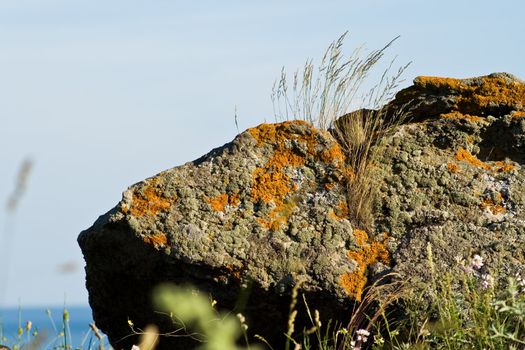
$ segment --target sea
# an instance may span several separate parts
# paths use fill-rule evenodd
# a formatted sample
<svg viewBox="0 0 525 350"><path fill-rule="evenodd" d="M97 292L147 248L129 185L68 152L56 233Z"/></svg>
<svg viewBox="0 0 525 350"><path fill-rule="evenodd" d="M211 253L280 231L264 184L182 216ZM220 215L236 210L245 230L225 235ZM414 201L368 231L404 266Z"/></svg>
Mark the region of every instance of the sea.
<svg viewBox="0 0 525 350"><path fill-rule="evenodd" d="M72 307L54 307L50 308L42 307L0 308L0 343L8 346L12 348L16 345L21 349L63 349L67 348L73 350L77 349L86 350L99 348L99 341L89 326L93 322L91 309L87 306L74 306ZM109 349L107 338L102 332L104 348ZM64 323L64 310L67 310L68 321ZM24 332L19 336L20 329ZM30 321L30 327L27 326Z"/></svg>

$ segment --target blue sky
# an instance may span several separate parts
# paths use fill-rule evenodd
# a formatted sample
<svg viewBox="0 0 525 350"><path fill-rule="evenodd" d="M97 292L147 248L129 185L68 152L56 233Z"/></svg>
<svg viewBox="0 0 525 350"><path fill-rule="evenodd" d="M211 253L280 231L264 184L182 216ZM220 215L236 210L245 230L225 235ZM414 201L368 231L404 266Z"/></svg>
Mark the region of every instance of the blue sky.
<svg viewBox="0 0 525 350"><path fill-rule="evenodd" d="M525 3L521 1L423 1L419 0L231 1L122 0L105 1L1 0L0 12L0 200L6 200L14 189L16 174L23 159L29 156L35 161L26 192L13 218L0 211L0 221L11 225L0 233L0 252L3 264L0 268L0 305L34 305L87 304L82 257L76 242L77 235L118 202L127 186L168 168L190 161L235 137L234 110L237 105L241 130L272 119L271 88L283 65L291 72L302 65L308 57L318 61L328 44L348 29L346 53L363 44L369 49L377 49L398 35L402 36L388 51L387 61L396 55L399 63L413 62L405 75L407 85L417 75L468 77L504 70L525 79L525 48L523 44ZM10 251L10 263L6 265L6 250Z"/></svg>

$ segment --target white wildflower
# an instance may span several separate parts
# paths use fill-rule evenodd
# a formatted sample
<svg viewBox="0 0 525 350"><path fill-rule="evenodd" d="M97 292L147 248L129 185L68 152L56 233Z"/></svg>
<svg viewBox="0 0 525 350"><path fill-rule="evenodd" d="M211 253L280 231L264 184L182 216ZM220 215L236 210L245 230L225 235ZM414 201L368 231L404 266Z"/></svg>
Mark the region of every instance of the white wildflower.
<svg viewBox="0 0 525 350"><path fill-rule="evenodd" d="M357 341L359 342L363 342L363 343L367 342L369 335L370 337L370 332L364 329L360 329L356 332L357 336Z"/></svg>
<svg viewBox="0 0 525 350"><path fill-rule="evenodd" d="M356 334L364 336L370 336L370 332L364 329L359 329L356 333Z"/></svg>
<svg viewBox="0 0 525 350"><path fill-rule="evenodd" d="M472 267L473 267L478 270L484 265L483 262L483 258L479 255L475 254L473 258L471 263Z"/></svg>

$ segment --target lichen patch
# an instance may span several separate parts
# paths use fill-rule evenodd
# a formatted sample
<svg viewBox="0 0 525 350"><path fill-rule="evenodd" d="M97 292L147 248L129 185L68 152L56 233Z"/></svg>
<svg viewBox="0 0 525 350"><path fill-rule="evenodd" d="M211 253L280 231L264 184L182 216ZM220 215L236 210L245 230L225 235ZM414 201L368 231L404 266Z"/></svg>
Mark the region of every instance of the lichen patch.
<svg viewBox="0 0 525 350"><path fill-rule="evenodd" d="M228 194L222 194L213 198L208 198L208 202L210 205L215 211L224 212L227 206L229 206L234 207L239 205L240 203L239 195L237 194L230 195Z"/></svg>
<svg viewBox="0 0 525 350"><path fill-rule="evenodd" d="M502 161L498 161L493 163L492 165L482 161L468 151L461 147L460 147L456 153L455 158L458 161L462 161L467 163L473 166L484 169L489 171L493 171L497 173L509 172L516 168L513 164ZM451 172L453 172L454 167L453 163L449 163L448 167Z"/></svg>
<svg viewBox="0 0 525 350"><path fill-rule="evenodd" d="M451 162L450 161L447 165L448 170L452 173L458 173L460 171L459 166L455 163Z"/></svg>
<svg viewBox="0 0 525 350"><path fill-rule="evenodd" d="M481 205L480 204L481 209L490 211L493 215L498 216L496 215L504 214L506 211L503 200L503 196L501 193L497 193L497 194L495 199L488 197L483 199Z"/></svg>
<svg viewBox="0 0 525 350"><path fill-rule="evenodd" d="M513 119L520 119L525 118L525 111L513 111L513 113L511 115Z"/></svg>
<svg viewBox="0 0 525 350"><path fill-rule="evenodd" d="M348 219L349 217L349 210L348 206L347 201L341 201L337 206L337 207L328 211L328 215L331 219L339 221L344 219ZM355 235L355 230L354 233Z"/></svg>
<svg viewBox="0 0 525 350"><path fill-rule="evenodd" d="M340 280L341 285L349 296L353 297L356 301L361 301L362 294L367 282L366 274L368 266L378 262L379 262L389 265L391 260L390 255L385 245L388 239L387 235L382 241L378 241L369 238L368 234L364 231L355 229L354 232L356 243L360 249L354 251L350 251L346 254L350 259L356 262L357 266L353 272L341 275Z"/></svg>
<svg viewBox="0 0 525 350"><path fill-rule="evenodd" d="M463 112L467 113L472 110L477 110L500 105L525 107L525 84L515 81L509 81L509 79L500 75L492 75L479 78L479 83L474 84L460 79L422 76L416 79L416 83L422 87L430 90L435 89L441 90L446 89L456 94L456 109Z"/></svg>
<svg viewBox="0 0 525 350"><path fill-rule="evenodd" d="M333 146L326 150L320 153L320 158L323 162L328 163L336 163L343 165L345 160L345 156L339 144L334 144Z"/></svg>
<svg viewBox="0 0 525 350"><path fill-rule="evenodd" d="M156 216L159 212L167 210L171 207L175 198L168 198L164 197L161 191L156 186L158 181L156 177L147 181L144 187L135 189L132 193L132 198L129 210L133 216L137 217L148 216Z"/></svg>
<svg viewBox="0 0 525 350"><path fill-rule="evenodd" d="M454 111L449 113L441 114L441 118L455 120L466 120L473 123L484 122L486 121L485 118L468 114L464 114L457 111Z"/></svg>
<svg viewBox="0 0 525 350"><path fill-rule="evenodd" d="M511 164L502 161L498 161L494 163L494 171L498 173L507 172L509 172L515 169L515 165Z"/></svg>
<svg viewBox="0 0 525 350"><path fill-rule="evenodd" d="M269 147L273 153L263 166L255 168L252 174L252 180L251 195L254 202L271 203L275 206L266 218L258 218L258 222L267 229L276 230L286 225L296 206L291 197L296 192L300 189L300 185L293 181L290 175L292 169L304 167L308 161L321 161L341 170L344 177L348 172L345 167L345 157L338 144L334 143L331 147L322 149L318 143L319 130L311 127L301 134L295 132L294 127L308 123L301 121L289 121L275 124L263 124L247 130L257 142L257 147ZM334 187L328 184L327 190Z"/></svg>
<svg viewBox="0 0 525 350"><path fill-rule="evenodd" d="M167 236L163 233L159 232L152 235L147 235L143 237L143 241L147 244L151 244L152 245L156 248L161 248L166 246L168 241Z"/></svg>
<svg viewBox="0 0 525 350"><path fill-rule="evenodd" d="M482 161L468 151L461 147L460 147L456 153L455 158L459 161L463 161L473 166L487 170L491 170L492 168L490 165Z"/></svg>

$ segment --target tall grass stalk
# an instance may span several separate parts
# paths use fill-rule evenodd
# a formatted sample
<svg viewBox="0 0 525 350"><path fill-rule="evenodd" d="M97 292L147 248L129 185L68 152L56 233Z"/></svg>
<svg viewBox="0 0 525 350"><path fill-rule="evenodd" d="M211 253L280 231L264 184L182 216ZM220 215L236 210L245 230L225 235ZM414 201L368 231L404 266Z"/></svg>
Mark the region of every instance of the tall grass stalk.
<svg viewBox="0 0 525 350"><path fill-rule="evenodd" d="M372 51L362 58L363 47L356 48L349 57L345 57L342 50L348 32L345 32L335 41L329 45L317 69L311 59L307 60L303 69L294 72L290 89L288 75L283 67L280 77L273 85L271 96L276 120L303 119L324 130L330 129L338 118L358 108L378 108L392 98L398 87L403 73L409 64L400 67L394 75L389 75L394 59L382 74L379 82L373 86L370 90L363 94L361 88L374 68L383 57L386 51L399 37L394 38L381 49Z"/></svg>
<svg viewBox="0 0 525 350"><path fill-rule="evenodd" d="M375 179L374 163L384 144L384 137L405 117L405 111L401 108L395 112L389 111L384 107L398 89L402 75L409 64L400 67L394 74L390 74L394 59L382 73L379 82L366 92L362 93L362 88L367 79L384 56L386 51L398 37L394 38L382 48L363 55L363 48L359 47L352 52L350 56L345 57L342 51L347 32L330 44L316 69L312 60L307 60L302 70L296 71L290 81L283 67L280 77L273 85L271 96L276 120L303 119L323 130L330 130L341 144L353 173L348 182L348 198L351 218L357 226L370 230L373 223L371 208L374 198Z"/></svg>

